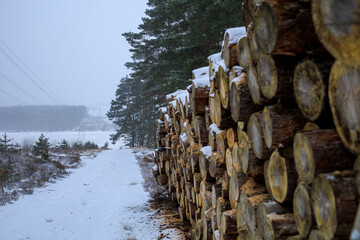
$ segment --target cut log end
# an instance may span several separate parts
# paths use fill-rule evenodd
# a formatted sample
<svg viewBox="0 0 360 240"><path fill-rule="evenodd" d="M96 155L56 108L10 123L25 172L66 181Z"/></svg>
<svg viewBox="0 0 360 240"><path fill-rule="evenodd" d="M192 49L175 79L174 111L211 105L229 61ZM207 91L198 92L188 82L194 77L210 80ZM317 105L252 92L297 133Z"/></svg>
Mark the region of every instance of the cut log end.
<svg viewBox="0 0 360 240"><path fill-rule="evenodd" d="M345 1L347 2L332 0L314 0L312 3L312 16L316 32L321 42L332 55L343 62L347 65L360 65L360 49L358 48L360 32L360 28L358 24L360 18L358 13L359 9L359 2L356 0Z"/></svg>
<svg viewBox="0 0 360 240"><path fill-rule="evenodd" d="M270 159L268 171L269 181L269 186L271 189L272 196L273 196L275 200L281 203L285 201L288 191L288 179L286 163L285 158L281 157L279 153L275 151L271 156Z"/></svg>
<svg viewBox="0 0 360 240"><path fill-rule="evenodd" d="M278 32L277 23L276 17L271 7L267 2L264 2L258 7L257 12L255 19L255 34L257 43L259 48L265 53L271 53L275 47L277 39Z"/></svg>
<svg viewBox="0 0 360 240"><path fill-rule="evenodd" d="M310 143L306 136L305 135L301 133L297 133L295 136L294 143L294 157L297 171L301 180L307 183L311 183L313 181L315 174L315 166L312 148Z"/></svg>
<svg viewBox="0 0 360 240"><path fill-rule="evenodd" d="M248 83L250 94L252 99L255 104L261 104L260 88L258 79L257 72L255 66L251 65L248 68L247 73L248 79Z"/></svg>
<svg viewBox="0 0 360 240"><path fill-rule="evenodd" d="M347 148L357 154L360 154L360 78L360 67L351 67L343 65L340 61L336 61L331 70L329 84L329 97L330 103L335 125L339 135Z"/></svg>
<svg viewBox="0 0 360 240"><path fill-rule="evenodd" d="M310 198L309 193L305 184L299 184L295 191L293 201L293 208L296 225L300 235L305 238L306 237L307 237L312 227L312 221L311 202Z"/></svg>
<svg viewBox="0 0 360 240"><path fill-rule="evenodd" d="M274 59L269 55L264 54L260 54L258 62L257 69L258 76L261 92L266 98L270 99L274 97L276 93L278 84L277 72L277 68L275 64Z"/></svg>
<svg viewBox="0 0 360 240"><path fill-rule="evenodd" d="M294 90L296 98L297 103L301 111L306 118L310 121L315 121L320 115L324 107L325 87L323 80L322 75L315 63L309 60L307 60L297 65L294 74Z"/></svg>
<svg viewBox="0 0 360 240"><path fill-rule="evenodd" d="M331 239L335 232L337 227L337 220L335 198L332 188L330 184L327 180L325 176L319 175L314 182L312 193L312 198L315 218L318 226L322 234L326 233L327 239Z"/></svg>

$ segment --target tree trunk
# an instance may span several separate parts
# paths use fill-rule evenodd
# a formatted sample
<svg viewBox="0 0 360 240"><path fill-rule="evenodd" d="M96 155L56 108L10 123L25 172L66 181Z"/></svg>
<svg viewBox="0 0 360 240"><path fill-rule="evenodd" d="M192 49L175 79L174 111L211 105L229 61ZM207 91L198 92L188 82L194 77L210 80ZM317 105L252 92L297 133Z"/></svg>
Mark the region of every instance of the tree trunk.
<svg viewBox="0 0 360 240"><path fill-rule="evenodd" d="M279 105L273 105L268 107L264 107L262 114L262 126L263 134L266 146L270 149L274 149L279 147L279 144L284 144L292 142L297 131L302 130L306 122L306 121L298 109L287 109Z"/></svg>
<svg viewBox="0 0 360 240"><path fill-rule="evenodd" d="M237 234L236 214L236 209L232 209L224 212L222 212L221 221L221 230L222 234L226 235L233 234Z"/></svg>
<svg viewBox="0 0 360 240"><path fill-rule="evenodd" d="M231 114L230 110L227 110L223 108L221 103L219 91L215 91L214 104L214 112L215 122L218 128L222 129L226 129L232 127L236 125L231 116Z"/></svg>
<svg viewBox="0 0 360 240"><path fill-rule="evenodd" d="M351 230L359 203L359 196L353 175L351 171L346 171L340 172L336 172L327 174L321 174L316 177L313 184L312 193L313 208L317 225L321 235L328 239L330 239L338 237L349 238Z"/></svg>
<svg viewBox="0 0 360 240"><path fill-rule="evenodd" d="M257 65L257 69L258 79L260 87L261 92L265 98L270 99L274 98L293 97L293 75L295 66L297 62L296 58L288 56L273 56L265 54L260 54Z"/></svg>
<svg viewBox="0 0 360 240"><path fill-rule="evenodd" d="M236 122L241 121L246 123L249 119L251 114L261 110L260 106L253 103L249 90L247 77L246 73L244 73L233 80L231 84L230 99L230 107L232 119Z"/></svg>
<svg viewBox="0 0 360 240"><path fill-rule="evenodd" d="M325 173L348 168L351 168L355 160L355 157L347 151L347 150L343 145L338 135L334 129L323 129L319 130L303 131L296 133L294 141L294 156L297 172L299 176L299 180L311 184L317 173Z"/></svg>
<svg viewBox="0 0 360 240"><path fill-rule="evenodd" d="M261 195L256 195L252 197L248 197L245 202L244 214L245 216L247 226L251 235L255 234L256 228L257 230L256 219L256 213L257 209L260 204L261 203L265 201L269 201L271 198L269 194L259 194Z"/></svg>
<svg viewBox="0 0 360 240"><path fill-rule="evenodd" d="M302 54L307 51L309 52L314 51L316 47L320 45L315 33L311 18L311 7L309 3L304 3L299 1L287 0L283 1L275 0L270 0L262 2L257 10L255 18L255 33L257 42L259 47L264 53L276 55L289 55L294 56L298 54Z"/></svg>
<svg viewBox="0 0 360 240"><path fill-rule="evenodd" d="M269 200L271 201L265 201L261 202L257 209L257 218L258 230L260 235L263 239L267 239L268 236L265 235L265 226L267 215L271 213L282 214L287 213L290 211L288 209L281 204L273 200Z"/></svg>
<svg viewBox="0 0 360 240"><path fill-rule="evenodd" d="M275 213L272 213L268 214L265 221L264 230L264 235L268 237L265 239L274 240L283 239L287 239L287 237L295 235L298 233L296 227L295 221L293 215L294 214L283 214L279 215Z"/></svg>

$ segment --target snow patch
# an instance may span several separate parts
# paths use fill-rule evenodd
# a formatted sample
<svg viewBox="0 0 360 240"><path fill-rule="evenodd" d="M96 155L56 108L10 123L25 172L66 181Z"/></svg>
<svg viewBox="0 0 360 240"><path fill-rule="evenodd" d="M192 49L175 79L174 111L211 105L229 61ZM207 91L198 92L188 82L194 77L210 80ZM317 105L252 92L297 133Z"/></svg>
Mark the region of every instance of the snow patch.
<svg viewBox="0 0 360 240"><path fill-rule="evenodd" d="M202 150L199 151L203 152L204 155L206 159L210 158L211 154L212 154L212 150L211 146L206 146L200 149Z"/></svg>
<svg viewBox="0 0 360 240"><path fill-rule="evenodd" d="M208 77L201 77L203 78L199 78L192 80L192 81L195 86L195 88L201 88L210 87L210 82Z"/></svg>
<svg viewBox="0 0 360 240"><path fill-rule="evenodd" d="M209 76L209 66L205 66L207 67L197 68L199 69L194 69L192 72L194 76L195 79L198 78Z"/></svg>
<svg viewBox="0 0 360 240"><path fill-rule="evenodd" d="M240 39L247 36L246 30L245 27L237 27L235 28L230 28L225 31L224 38L225 40L225 37L228 33L229 37L229 45L232 45L237 44ZM224 41L222 44L222 48L224 45Z"/></svg>
<svg viewBox="0 0 360 240"><path fill-rule="evenodd" d="M215 123L212 123L209 127L209 131L215 134L215 135L221 132L221 131L217 126Z"/></svg>

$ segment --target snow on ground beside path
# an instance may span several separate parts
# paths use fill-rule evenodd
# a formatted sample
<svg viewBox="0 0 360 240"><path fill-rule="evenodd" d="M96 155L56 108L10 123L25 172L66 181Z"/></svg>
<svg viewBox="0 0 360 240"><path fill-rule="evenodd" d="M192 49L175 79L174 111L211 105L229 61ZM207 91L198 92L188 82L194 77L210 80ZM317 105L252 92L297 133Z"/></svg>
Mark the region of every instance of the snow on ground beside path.
<svg viewBox="0 0 360 240"><path fill-rule="evenodd" d="M92 141L101 147L108 141L110 148L117 149L123 146L123 143L120 139L115 145L111 144L110 138L110 134L112 134L115 132L98 131L84 132L78 131L80 132L72 131L58 131L60 132L6 132L7 136L12 139L15 139L12 141L21 145L25 142L33 144L38 140L39 136L43 133L45 137L49 138L49 142L54 146L59 142L64 139L70 144L78 141L83 142L88 141ZM1 135L5 134L3 132Z"/></svg>
<svg viewBox="0 0 360 240"><path fill-rule="evenodd" d="M96 240L129 239L156 239L159 233L156 220L151 220L153 213L148 211L147 202L149 198L142 185L142 178L134 155L130 149L110 150L101 152L96 158L84 159L84 166L75 170L70 176L35 191L33 195L22 196L18 201L0 208L0 227L1 239L11 240L30 239L42 240L71 239L80 240L92 239Z"/></svg>

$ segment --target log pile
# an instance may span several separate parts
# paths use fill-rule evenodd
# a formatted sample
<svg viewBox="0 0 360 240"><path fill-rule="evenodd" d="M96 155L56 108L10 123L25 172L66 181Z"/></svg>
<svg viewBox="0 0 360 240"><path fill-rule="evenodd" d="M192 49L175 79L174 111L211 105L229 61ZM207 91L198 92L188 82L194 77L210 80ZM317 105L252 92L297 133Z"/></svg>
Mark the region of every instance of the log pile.
<svg viewBox="0 0 360 240"><path fill-rule="evenodd" d="M360 209L359 204L360 170L360 28L358 24L360 1L313 0L309 1L279 0L244 0L243 10L246 27L228 29L225 33L221 51L208 57L209 66L194 70L190 84L185 90L179 90L166 96L166 107L160 108L157 126L157 148L154 159L156 166L153 170L154 176L159 184L166 186L171 197L179 203L180 218L193 224L191 237L197 239L360 239ZM332 25L327 22L339 23L342 29L336 24Z"/></svg>

